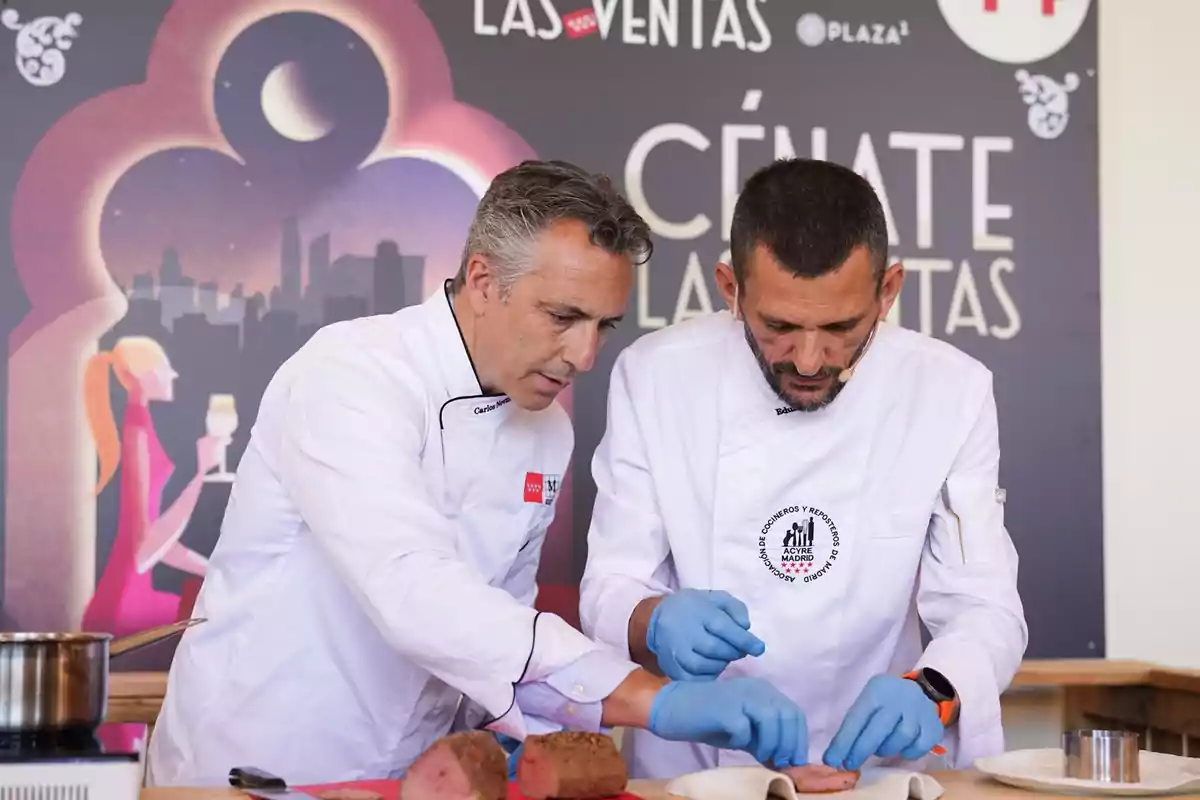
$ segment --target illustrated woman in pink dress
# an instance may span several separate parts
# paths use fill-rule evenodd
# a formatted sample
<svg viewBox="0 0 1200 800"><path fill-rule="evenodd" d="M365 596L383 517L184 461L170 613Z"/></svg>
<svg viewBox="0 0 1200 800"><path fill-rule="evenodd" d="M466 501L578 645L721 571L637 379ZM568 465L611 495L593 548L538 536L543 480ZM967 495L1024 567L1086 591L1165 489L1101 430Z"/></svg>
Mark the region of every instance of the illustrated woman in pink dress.
<svg viewBox="0 0 1200 800"><path fill-rule="evenodd" d="M175 501L164 510L161 506L163 490L175 468L160 444L148 406L152 402L171 402L176 374L159 342L147 337L123 337L110 352L101 352L89 359L84 376L85 405L98 456L97 495L116 475L119 482L119 507L116 539L82 620L82 630L113 633L116 637L176 621L181 597L152 587L152 567L162 563L202 578L208 561L204 557L180 544L180 538L201 494L205 474L218 465L227 440L209 436L197 440L197 471ZM110 373L128 393L124 416L118 430L110 400Z"/></svg>

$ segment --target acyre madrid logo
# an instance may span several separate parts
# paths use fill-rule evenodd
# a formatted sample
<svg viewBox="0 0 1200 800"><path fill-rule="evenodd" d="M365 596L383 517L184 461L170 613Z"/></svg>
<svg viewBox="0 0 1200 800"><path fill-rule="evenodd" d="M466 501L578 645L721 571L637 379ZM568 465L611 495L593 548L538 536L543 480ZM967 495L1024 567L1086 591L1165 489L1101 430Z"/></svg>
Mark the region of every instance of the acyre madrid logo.
<svg viewBox="0 0 1200 800"><path fill-rule="evenodd" d="M807 583L817 580L830 570L837 558L840 545L840 535L836 525L828 514L815 507L793 505L776 511L763 526L758 537L759 557L767 569L778 579L789 582L800 580Z"/></svg>

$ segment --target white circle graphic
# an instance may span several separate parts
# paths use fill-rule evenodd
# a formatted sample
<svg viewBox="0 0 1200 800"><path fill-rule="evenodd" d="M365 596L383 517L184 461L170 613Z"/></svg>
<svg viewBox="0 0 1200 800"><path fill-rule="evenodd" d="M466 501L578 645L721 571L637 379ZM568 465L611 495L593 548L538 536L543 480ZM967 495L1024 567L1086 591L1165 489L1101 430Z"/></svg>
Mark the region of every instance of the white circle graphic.
<svg viewBox="0 0 1200 800"><path fill-rule="evenodd" d="M1024 64L1039 61L1056 53L1068 44L1078 32L1088 13L1092 0L938 0L938 5L949 27L967 46L984 57L1003 63Z"/></svg>
<svg viewBox="0 0 1200 800"><path fill-rule="evenodd" d="M826 40L827 32L827 26L825 21L820 15L813 13L805 13L798 19L796 27L797 37L801 43L811 47L819 46Z"/></svg>

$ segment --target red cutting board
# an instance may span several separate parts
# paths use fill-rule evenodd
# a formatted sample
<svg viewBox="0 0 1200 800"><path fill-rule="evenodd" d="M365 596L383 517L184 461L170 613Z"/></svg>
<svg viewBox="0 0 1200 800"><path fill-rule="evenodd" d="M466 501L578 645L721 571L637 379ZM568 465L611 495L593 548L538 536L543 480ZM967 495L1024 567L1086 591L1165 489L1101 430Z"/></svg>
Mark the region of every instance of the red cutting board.
<svg viewBox="0 0 1200 800"><path fill-rule="evenodd" d="M378 780L374 781L361 781L302 786L290 788L316 796L318 792L332 789L343 788L350 788L371 791L380 795L386 800L399 800L399 792L400 782L393 780Z"/></svg>
<svg viewBox="0 0 1200 800"><path fill-rule="evenodd" d="M315 795L321 791L338 788L353 788L371 791L380 795L386 800L399 800L400 781L367 781L349 782L300 787L294 787L301 791ZM508 786L508 800L528 800L519 793L515 782L510 782ZM625 793L612 800L643 800L636 795Z"/></svg>

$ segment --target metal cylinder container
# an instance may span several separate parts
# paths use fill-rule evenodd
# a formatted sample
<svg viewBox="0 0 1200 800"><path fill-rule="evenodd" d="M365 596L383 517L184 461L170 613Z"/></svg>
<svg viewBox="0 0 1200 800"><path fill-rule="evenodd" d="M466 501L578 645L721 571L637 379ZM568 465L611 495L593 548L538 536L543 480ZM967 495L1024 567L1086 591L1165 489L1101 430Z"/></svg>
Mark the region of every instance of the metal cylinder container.
<svg viewBox="0 0 1200 800"><path fill-rule="evenodd" d="M1077 730L1063 733L1064 771L1065 777L1085 780L1114 783L1138 783L1140 779L1139 754L1139 736L1136 732L1096 730Z"/></svg>

